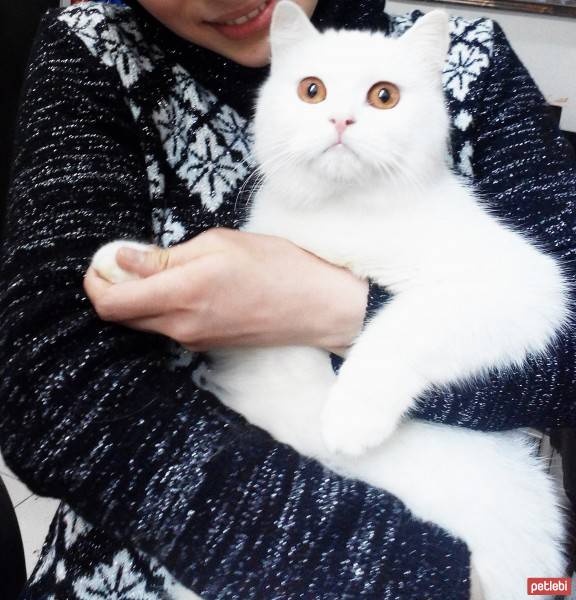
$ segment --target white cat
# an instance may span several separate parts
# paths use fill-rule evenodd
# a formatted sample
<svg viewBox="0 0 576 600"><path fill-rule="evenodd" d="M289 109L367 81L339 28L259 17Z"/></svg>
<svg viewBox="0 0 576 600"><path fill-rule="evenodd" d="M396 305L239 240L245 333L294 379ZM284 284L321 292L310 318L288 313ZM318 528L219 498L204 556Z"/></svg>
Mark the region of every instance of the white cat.
<svg viewBox="0 0 576 600"><path fill-rule="evenodd" d="M446 161L449 124L440 79L449 39L446 13L433 10L398 40L360 31L317 32L297 5L283 0L276 8L271 31L272 71L259 96L255 122L255 152L263 177L245 230L284 237L330 262L340 265L387 288L394 295L359 335L337 377L333 372L327 351L301 347L211 351L212 364L201 377L223 402L280 440L349 477L358 478L397 495L419 517L436 523L467 542L486 600L526 599L526 577L562 577L565 563L561 549L563 526L553 487L521 433L486 433L402 419L428 388L482 376L488 369L520 366L529 354L542 353L568 320L568 288L559 265L535 245L490 214L467 184L452 173ZM108 245L94 257L93 265L112 281L116 246Z"/></svg>

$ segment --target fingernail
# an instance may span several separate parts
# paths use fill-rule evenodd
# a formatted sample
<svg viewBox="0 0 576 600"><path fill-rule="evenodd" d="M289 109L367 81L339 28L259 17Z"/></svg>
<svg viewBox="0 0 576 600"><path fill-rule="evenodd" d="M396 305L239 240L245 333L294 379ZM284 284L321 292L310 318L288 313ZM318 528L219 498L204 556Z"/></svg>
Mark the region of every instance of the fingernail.
<svg viewBox="0 0 576 600"><path fill-rule="evenodd" d="M141 251L132 248L126 247L122 247L120 250L122 257L125 261L130 263L134 265L139 265L143 263L145 259L145 253Z"/></svg>

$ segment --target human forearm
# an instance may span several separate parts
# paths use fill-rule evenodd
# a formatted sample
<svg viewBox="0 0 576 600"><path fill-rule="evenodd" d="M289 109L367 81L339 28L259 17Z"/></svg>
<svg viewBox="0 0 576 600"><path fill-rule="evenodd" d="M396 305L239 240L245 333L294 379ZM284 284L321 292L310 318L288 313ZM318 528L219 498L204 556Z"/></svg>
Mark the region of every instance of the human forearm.
<svg viewBox="0 0 576 600"><path fill-rule="evenodd" d="M123 269L140 276L140 280L109 285L91 269L84 283L88 294L102 319L122 323L132 328L162 334L191 349L204 350L220 347L302 345L330 348L344 348L350 345L361 329L366 307L368 284L346 270L327 263L283 239L220 228L209 230L182 244L166 249L157 248L139 252L134 249L122 248L105 260L119 263Z"/></svg>

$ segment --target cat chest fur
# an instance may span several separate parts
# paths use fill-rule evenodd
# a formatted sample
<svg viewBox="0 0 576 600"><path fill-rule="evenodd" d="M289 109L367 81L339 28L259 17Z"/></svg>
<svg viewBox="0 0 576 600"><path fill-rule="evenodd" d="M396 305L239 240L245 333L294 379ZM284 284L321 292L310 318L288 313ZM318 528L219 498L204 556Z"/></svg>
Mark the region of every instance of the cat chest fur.
<svg viewBox="0 0 576 600"><path fill-rule="evenodd" d="M395 293L425 284L480 281L485 278L492 288L499 282L518 285L533 280L539 270L558 272L555 263L537 250L523 237L507 228L482 208L468 187L447 170L435 184L422 191L414 187L401 188L383 184L349 190L341 195L336 189L324 198L316 198L310 203L305 202L306 189L299 190L299 197L294 197L294 190L290 195L265 183L255 197L250 218L245 230L283 237L330 262L350 269L361 277L368 277ZM529 261L529 269L518 269L522 261Z"/></svg>

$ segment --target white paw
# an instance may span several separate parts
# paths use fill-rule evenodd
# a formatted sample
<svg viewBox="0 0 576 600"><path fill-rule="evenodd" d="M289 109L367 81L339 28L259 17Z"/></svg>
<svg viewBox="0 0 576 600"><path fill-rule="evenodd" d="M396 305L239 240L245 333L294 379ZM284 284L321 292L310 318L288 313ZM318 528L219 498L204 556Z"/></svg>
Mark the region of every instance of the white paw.
<svg viewBox="0 0 576 600"><path fill-rule="evenodd" d="M131 247L140 250L149 250L152 246L136 242L122 240L109 243L99 249L92 258L91 265L101 277L112 283L119 283L139 279L139 276L124 270L117 264L116 257L117 251L122 247Z"/></svg>
<svg viewBox="0 0 576 600"><path fill-rule="evenodd" d="M358 456L379 445L387 439L396 429L405 411L395 401L390 404L390 397L382 388L376 387L369 388L366 384L354 385L351 380L343 381L339 379L332 390L322 416L322 432L325 444L330 452L354 456Z"/></svg>

